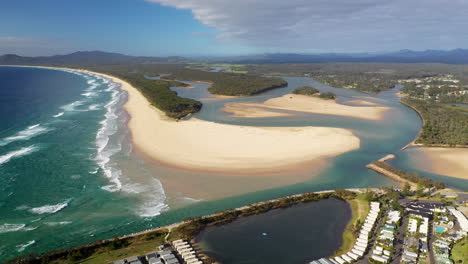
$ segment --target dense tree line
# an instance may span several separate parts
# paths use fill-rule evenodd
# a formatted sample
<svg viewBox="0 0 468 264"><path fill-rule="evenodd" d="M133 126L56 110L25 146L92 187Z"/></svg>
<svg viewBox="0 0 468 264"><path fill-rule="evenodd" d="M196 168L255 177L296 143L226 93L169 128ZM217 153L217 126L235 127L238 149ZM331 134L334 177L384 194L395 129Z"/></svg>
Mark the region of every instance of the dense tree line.
<svg viewBox="0 0 468 264"><path fill-rule="evenodd" d="M311 96L319 93L319 90L313 87L309 86L302 86L297 88L292 91L293 94L306 95Z"/></svg>
<svg viewBox="0 0 468 264"><path fill-rule="evenodd" d="M402 102L408 105L417 111L421 116L424 121L423 127L416 142L423 144L448 145L452 146L457 145L468 145L468 113L449 106L439 104L425 100L407 98L403 98Z"/></svg>
<svg viewBox="0 0 468 264"><path fill-rule="evenodd" d="M334 93L330 92L325 92L327 93L321 93L319 96L319 98L331 100L333 100L337 97L336 96Z"/></svg>

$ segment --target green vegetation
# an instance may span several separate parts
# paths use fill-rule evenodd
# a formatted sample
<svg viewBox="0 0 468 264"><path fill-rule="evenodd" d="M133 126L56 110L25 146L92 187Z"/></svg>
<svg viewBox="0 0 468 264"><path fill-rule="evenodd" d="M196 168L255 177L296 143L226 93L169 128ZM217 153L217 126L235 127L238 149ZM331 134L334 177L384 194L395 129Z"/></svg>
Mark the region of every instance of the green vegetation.
<svg viewBox="0 0 468 264"><path fill-rule="evenodd" d="M337 96L333 93L331 92L327 92L325 93L321 93L319 96L319 98L330 100L334 100L336 97Z"/></svg>
<svg viewBox="0 0 468 264"><path fill-rule="evenodd" d="M295 94L311 96L318 94L320 95L318 97L322 99L335 99L336 97L337 96L333 93L332 92L320 93L319 90L313 87L309 86L303 86L293 90L292 93Z"/></svg>
<svg viewBox="0 0 468 264"><path fill-rule="evenodd" d="M392 89L397 83L397 81L385 75L378 74L372 73L355 73L343 74L337 75L332 73L325 75L314 75L311 77L318 81L333 87L345 88L354 89L362 92L375 93L379 93L379 92Z"/></svg>
<svg viewBox="0 0 468 264"><path fill-rule="evenodd" d="M319 93L319 90L313 87L309 86L301 86L303 87L299 87L293 90L292 93L295 94L306 95L311 96Z"/></svg>
<svg viewBox="0 0 468 264"><path fill-rule="evenodd" d="M348 201L351 207L352 211L352 219L348 223L343 234L343 240L342 244L338 250L333 254L337 256L344 254L350 251L353 247L356 239L358 235L360 229L365 220L370 209L369 201L365 199L365 197L361 195L353 199Z"/></svg>
<svg viewBox="0 0 468 264"><path fill-rule="evenodd" d="M63 250L53 251L40 256L28 255L20 257L7 261L6 263L11 264L15 263L34 264L50 263L55 264L61 263L74 264L80 263L91 264L97 264L106 263L132 256L143 255L147 253L154 252L158 246L164 244L164 238L168 233L168 229L160 229L133 237L123 238L118 237L110 240L104 240L78 247Z"/></svg>
<svg viewBox="0 0 468 264"><path fill-rule="evenodd" d="M454 262L456 264L461 264L468 263L468 237L465 237L465 238L457 242L453 247L451 251L451 258Z"/></svg>
<svg viewBox="0 0 468 264"><path fill-rule="evenodd" d="M404 179L417 184L422 187L426 188L430 188L434 187L438 189L442 189L446 187L447 186L443 183L438 181L433 182L432 179L428 178L421 177L416 173L411 172L407 172L403 170L395 168L384 162L376 161L372 163L372 164L391 172L399 176ZM405 187L406 190L409 187Z"/></svg>
<svg viewBox="0 0 468 264"><path fill-rule="evenodd" d="M425 123L415 143L453 146L460 145L468 145L468 115L465 111L461 111L453 107L439 104L425 100L405 98L401 101L416 110L420 115Z"/></svg>
<svg viewBox="0 0 468 264"><path fill-rule="evenodd" d="M247 96L257 94L271 89L283 87L287 86L287 82L279 78L270 78L253 75L218 72L211 72L187 69L179 69L181 70L171 71L171 75L166 78L170 79L179 80L212 82L212 85L208 90L214 94L234 96Z"/></svg>

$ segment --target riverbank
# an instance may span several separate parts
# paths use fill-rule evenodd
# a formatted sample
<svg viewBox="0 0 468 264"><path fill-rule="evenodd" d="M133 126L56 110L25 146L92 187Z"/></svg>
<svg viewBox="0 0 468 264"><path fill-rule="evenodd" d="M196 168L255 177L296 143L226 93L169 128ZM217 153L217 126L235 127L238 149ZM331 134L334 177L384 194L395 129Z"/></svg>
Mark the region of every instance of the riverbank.
<svg viewBox="0 0 468 264"><path fill-rule="evenodd" d="M326 100L310 96L293 94L286 94L285 96L270 99L262 103L230 103L226 104L223 110L230 113L234 116L249 117L257 117L255 109L258 108L263 108L270 116L281 115L282 113L275 112L275 110L285 110L318 114L322 114L343 116L373 120L381 120L388 107L370 106L350 106L336 103L334 100ZM360 105L367 101L360 100Z"/></svg>

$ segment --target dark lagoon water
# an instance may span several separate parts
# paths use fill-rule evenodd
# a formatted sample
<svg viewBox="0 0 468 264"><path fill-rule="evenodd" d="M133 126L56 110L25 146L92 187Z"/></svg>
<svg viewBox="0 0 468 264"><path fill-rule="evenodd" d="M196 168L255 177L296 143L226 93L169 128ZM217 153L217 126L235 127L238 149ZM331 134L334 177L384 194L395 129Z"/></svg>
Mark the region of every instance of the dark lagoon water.
<svg viewBox="0 0 468 264"><path fill-rule="evenodd" d="M204 177L203 173L183 171L148 162L133 151L126 123L129 117L122 108L127 96L117 85L97 76L82 73L33 68L0 67L0 261L23 254L59 249L178 222L185 218L209 214L226 209L298 193L343 188L388 186L394 184L391 180L365 168L366 164L390 153L397 154L396 165L411 170L413 165L400 149L414 139L421 127L421 121L415 112L399 103L394 90L376 95L369 95L349 90L329 87L308 78L284 77L289 83L288 87L269 91L257 96L221 100L215 100L207 91L208 84L193 82L194 89L174 88L180 95L203 100L204 105L202 111L192 116L202 119L221 123L257 126L331 126L351 129L361 140L361 148L328 160L329 166L323 170L311 169L302 173L310 175L309 179L301 183L256 191L209 201L200 200L177 191L168 192L159 179L181 175L185 177ZM322 91L331 91L338 95L337 102L344 103L363 97L380 105L391 107L382 121L372 121L327 115L301 114L291 117L263 118L250 119L233 117L220 110L225 102L259 102L286 94L297 86L314 85ZM422 172L423 176L444 180L452 187L468 190L468 181ZM310 256L316 254L311 247Z"/></svg>
<svg viewBox="0 0 468 264"><path fill-rule="evenodd" d="M221 226L209 227L198 236L197 240L206 253L224 264L259 264L266 263L303 264L322 257L331 256L340 246L342 242L342 233L351 217L351 209L346 202L336 199L327 199L319 201L301 204L285 209L277 209L258 215L243 217L231 223Z"/></svg>

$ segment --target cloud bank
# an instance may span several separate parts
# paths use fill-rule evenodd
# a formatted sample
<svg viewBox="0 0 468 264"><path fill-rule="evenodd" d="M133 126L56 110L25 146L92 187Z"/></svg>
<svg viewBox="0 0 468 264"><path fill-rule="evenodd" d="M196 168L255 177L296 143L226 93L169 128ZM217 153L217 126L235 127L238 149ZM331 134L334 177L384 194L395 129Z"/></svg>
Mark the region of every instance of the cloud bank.
<svg viewBox="0 0 468 264"><path fill-rule="evenodd" d="M218 39L229 42L233 41L244 44L283 50L326 51L387 51L405 48L416 49L449 49L468 46L468 35L464 33L468 27L468 0L452 0L448 1L432 0L272 0L146 0L166 6L191 11L197 20L208 26L219 30Z"/></svg>

